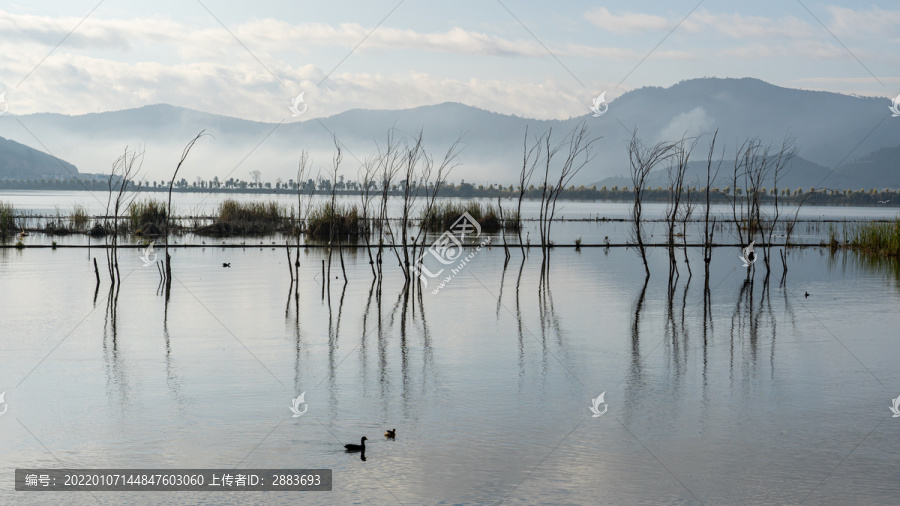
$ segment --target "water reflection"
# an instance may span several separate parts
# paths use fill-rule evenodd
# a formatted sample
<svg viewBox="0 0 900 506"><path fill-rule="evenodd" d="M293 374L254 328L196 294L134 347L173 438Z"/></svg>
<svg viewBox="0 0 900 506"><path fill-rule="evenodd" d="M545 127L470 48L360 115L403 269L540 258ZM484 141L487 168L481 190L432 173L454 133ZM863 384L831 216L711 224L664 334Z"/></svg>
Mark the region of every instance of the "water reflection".
<svg viewBox="0 0 900 506"><path fill-rule="evenodd" d="M168 314L169 306L167 298L164 303L163 333L165 348L165 359L166 381L167 386L172 396L179 411L185 412L187 408L192 402L184 393L182 385L182 381L173 364L171 338L168 326Z"/></svg>
<svg viewBox="0 0 900 506"><path fill-rule="evenodd" d="M670 350L667 355L670 359L669 368L674 374L672 385L678 391L682 385L683 374L687 359L688 347L688 331L685 322L685 313L687 293L690 285L690 277L685 284L682 298L680 316L675 308L676 290L678 282L677 268L670 261L670 272L667 287L666 312L664 323L665 346ZM673 270L675 275L673 278Z"/></svg>
<svg viewBox="0 0 900 506"><path fill-rule="evenodd" d="M120 284L110 285L104 319L102 345L107 383L107 394L110 398L110 404L118 405L124 414L128 412L129 398L129 385L126 368L121 359L118 347L118 300Z"/></svg>
<svg viewBox="0 0 900 506"><path fill-rule="evenodd" d="M796 319L788 291L782 288L783 312L776 314L768 275L759 281L752 275L742 281L731 304L725 302L713 303L708 277L705 276L699 301L692 296L691 275L679 283L676 269L670 269L663 305L663 341L654 339L648 345L650 349L642 349L643 325L647 304L648 280L640 289L632 306L630 350L631 354L624 394L626 399L625 420L632 420L641 410L641 401L648 395L655 395L644 370L659 359L653 360L654 352L665 351L662 359L666 376L662 383L666 389L666 398L676 403L681 392L689 391L692 387L686 383L689 374L692 325L699 329L698 333L702 338L700 354L701 359L700 388L704 407L709 405L710 356L715 337L714 318L719 309L731 306L727 369L732 385L737 375L742 385L748 385L757 377L762 369L763 350L768 346L768 366L771 378L775 376L776 337L782 317L789 325L796 326ZM702 312L702 318L691 319L695 311Z"/></svg>
<svg viewBox="0 0 900 506"><path fill-rule="evenodd" d="M644 282L633 305L631 322L630 343L630 359L628 365L628 371L623 395L625 399L623 413L624 422L627 426L634 421L636 415L641 411L637 402L646 390L647 379L644 374L643 365L643 359L641 355L641 325L650 277L644 277Z"/></svg>
<svg viewBox="0 0 900 506"><path fill-rule="evenodd" d="M766 275L759 290L758 300L755 296L756 283L754 278L745 279L740 288L731 318L730 337L730 381L734 380L735 359L746 356L741 362L742 383L747 384L759 371L760 338L764 335L769 339L770 376L775 377L775 351L777 339L778 320L773 309L768 275ZM795 318L786 288L778 288L782 291L784 304L784 313L793 322Z"/></svg>
<svg viewBox="0 0 900 506"><path fill-rule="evenodd" d="M833 270L839 265L842 273L846 273L850 267L882 275L886 275L893 279L895 284L895 288L900 289L900 258L868 254L851 250L840 250L832 249L827 260L829 269Z"/></svg>
<svg viewBox="0 0 900 506"><path fill-rule="evenodd" d="M344 302L347 286L346 281L343 285L337 310L336 323L334 312L332 308L330 292L330 283L328 290L328 369L327 378L330 401L329 405L331 409L332 418L337 418L337 406L338 402L337 387L335 379L336 369L340 362L336 362L336 351L338 347L339 341L341 319L343 312Z"/></svg>
<svg viewBox="0 0 900 506"><path fill-rule="evenodd" d="M525 362L524 341L521 302L521 281L526 259L526 255L523 255L520 265L515 287L516 313L517 326L518 350L519 386L519 390L523 390L525 377Z"/></svg>
<svg viewBox="0 0 900 506"><path fill-rule="evenodd" d="M557 248L554 256L553 291L538 286L538 264L507 265L491 283L500 282L499 301L488 302L483 287L460 278L454 288L466 297L439 296L402 288L396 279L360 281L371 273L360 261L347 286L320 302L318 285L307 281L320 269L314 250L301 294L294 283L287 294L259 282L261 272L283 280L283 266L229 271L244 278L209 277L202 265L197 270L204 286L190 289L244 341L262 363L282 371L293 366L295 396L321 380L320 404L301 420L289 420L258 447L254 447L287 411L285 399L243 351L214 339L220 332L191 317L195 306L181 304L185 288L176 282L174 299L153 298L153 273L110 293L82 330L93 343L103 334L102 347L77 348L78 360L92 360L93 367L41 369L48 386L70 379L108 387L85 392L79 401L107 404L107 410L86 410L69 424L71 435L93 450L94 459L116 460L129 468L156 462L166 467L241 458L253 448L252 460L286 468L298 455L323 462L334 456L336 472L360 478L358 465L311 420L319 419L338 435L371 433L376 423L406 431L410 444L371 445L377 462L397 471L384 484L400 491L408 502L490 502L509 474L538 465L545 454L528 449L551 448L566 434L571 416L586 416L587 398L554 359L584 376L626 378L617 397L622 422L652 450L663 438L667 453L694 476L764 462L772 451L796 468L801 480L816 483L829 469L817 465L835 446L816 448L813 439L839 440L851 422L860 420L867 430L876 425L845 410L837 423L830 405L810 402L823 384L853 381L856 367L821 371L820 363L847 361L843 347L832 353L808 339L820 331L811 315L832 312L854 297L817 297L817 307L793 313L805 301L759 274L747 280L740 268L719 281L733 263L713 264L712 281L699 269L697 281L679 262L669 281L664 274L665 257L658 264L662 275L646 280L641 272L628 272L622 250L585 249L581 257ZM892 297L877 297L884 278L851 254L838 253L830 259L867 310L875 304L885 320L876 323L870 340L891 351ZM577 480L588 482L599 473L634 477L629 486L660 478L662 473L618 465L635 445L603 447L604 458L569 443L558 447ZM151 430L160 420L133 416L143 404L174 415L168 422L173 440L197 443L169 445L162 455ZM34 335L25 319L37 314L13 297L6 298L11 314L26 316L12 321L9 334ZM17 461L29 464L45 461L44 450L26 442L12 445ZM497 327L497 340L453 333L463 312L472 328ZM821 263L803 264L792 279L828 279ZM207 391L238 394L240 409L222 412L220 402ZM529 502L590 502L585 496L538 495ZM185 265L207 264L214 252L197 249L186 255ZM426 466L443 484L403 479ZM137 435L112 445L101 437L125 427ZM90 293L81 291L82 306L65 314L68 322L90 307ZM609 414L592 426L604 431L620 431ZM886 369L862 348L860 358L878 374ZM590 494L626 504L632 498L591 489ZM489 276L494 277L505 259L485 256ZM791 502L790 490L772 488L773 502ZM853 391L843 399L872 401L870 391ZM456 492L468 483L486 490L482 496ZM721 487L702 491L710 502L721 502ZM610 432L607 441L631 441L627 432ZM775 352L779 353L779 374L799 381L775 381ZM233 450L208 442L230 440L241 435ZM79 254L85 285L95 280ZM69 391L59 402L68 409L77 408ZM848 330L822 318L840 338ZM473 442L464 448L444 443L461 439ZM223 359L220 367L207 367L210 356ZM697 445L705 447L703 458L694 458ZM150 310L135 293L142 293L151 301ZM648 502L676 502L668 495ZM600 340L589 334L602 324ZM596 314L593 307L618 308ZM777 440L781 429L795 431ZM865 459L881 462L870 450ZM618 300L625 285L628 301ZM14 283L33 283L34 275ZM250 294L235 302L233 293ZM865 476L857 466L852 476Z"/></svg>
<svg viewBox="0 0 900 506"><path fill-rule="evenodd" d="M293 341L294 361L294 371L293 386L294 392L300 392L303 386L301 365L302 361L301 357L303 348L302 343L301 323L300 314L300 302L299 291L296 289L299 284L299 276L294 282L293 278L289 289L285 307L285 322L290 328ZM291 314L292 300L294 310ZM299 265L299 260L295 265Z"/></svg>

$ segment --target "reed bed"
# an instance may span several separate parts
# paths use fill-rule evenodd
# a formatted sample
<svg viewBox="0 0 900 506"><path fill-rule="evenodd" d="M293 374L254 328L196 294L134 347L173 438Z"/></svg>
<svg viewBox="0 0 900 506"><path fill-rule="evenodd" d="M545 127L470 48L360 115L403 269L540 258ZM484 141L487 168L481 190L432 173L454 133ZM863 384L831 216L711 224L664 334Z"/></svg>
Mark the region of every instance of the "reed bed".
<svg viewBox="0 0 900 506"><path fill-rule="evenodd" d="M335 237L354 237L361 236L367 228L360 215L359 210L356 205L338 205L333 208L330 202L313 208L310 212L307 222L306 232L309 237L321 240L325 240ZM334 226L334 235L332 235L332 226Z"/></svg>
<svg viewBox="0 0 900 506"><path fill-rule="evenodd" d="M82 204L74 204L70 219L70 223L72 228L76 231L82 231L86 229L90 221L86 206Z"/></svg>
<svg viewBox="0 0 900 506"><path fill-rule="evenodd" d="M129 227L137 235L159 235L164 232L167 214L165 201L154 199L148 199L133 202L128 206L127 213L127 219Z"/></svg>
<svg viewBox="0 0 900 506"><path fill-rule="evenodd" d="M857 224L849 233L848 245L853 248L866 253L882 256L900 257L900 218L891 222L872 222Z"/></svg>
<svg viewBox="0 0 900 506"><path fill-rule="evenodd" d="M90 222L90 218L87 212L87 207L81 204L75 204L70 214L64 214L57 205L55 216L50 216L44 221L43 228L45 233L57 235L61 235L84 232Z"/></svg>
<svg viewBox="0 0 900 506"><path fill-rule="evenodd" d="M438 232L448 230L466 211L480 224L482 232L491 233L504 229L509 230L518 230L521 226L521 221L518 214L514 211L505 211L502 220L499 210L492 205L473 201L468 202L452 201L438 202L433 208L422 213L421 219L422 227L431 232Z"/></svg>
<svg viewBox="0 0 900 506"><path fill-rule="evenodd" d="M218 206L215 220L212 224L198 228L197 233L216 236L243 235L259 235L283 231L289 228L289 221L287 207L272 201L262 202L242 202L232 199L227 199Z"/></svg>
<svg viewBox="0 0 900 506"><path fill-rule="evenodd" d="M0 235L5 238L9 233L19 231L15 218L16 214L14 206L10 203L0 201Z"/></svg>

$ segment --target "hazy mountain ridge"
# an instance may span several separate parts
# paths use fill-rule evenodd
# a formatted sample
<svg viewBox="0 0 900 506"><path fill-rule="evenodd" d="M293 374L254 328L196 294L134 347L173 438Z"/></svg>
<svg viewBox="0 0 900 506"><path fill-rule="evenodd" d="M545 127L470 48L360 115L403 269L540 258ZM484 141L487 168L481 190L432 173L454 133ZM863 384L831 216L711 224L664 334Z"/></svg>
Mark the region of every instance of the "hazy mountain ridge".
<svg viewBox="0 0 900 506"><path fill-rule="evenodd" d="M0 178L19 179L50 177L73 177L78 175L78 169L72 164L14 141L0 137Z"/></svg>
<svg viewBox="0 0 900 506"><path fill-rule="evenodd" d="M495 113L453 102L399 110L350 110L325 118L294 121L284 104L285 123L262 123L161 104L120 111L71 116L45 113L26 115L19 118L55 154L91 172L105 172L126 146L146 149L144 168L152 180L169 177L186 143L202 129L212 135L198 142L184 170L185 178L227 176L247 179L249 170L259 169L264 180L293 178L301 149L309 150L316 170L325 171L331 166L334 132L345 151L341 173L351 179L356 178L359 162L385 142L388 129L396 128L396 136L413 135L421 128L430 154L439 159L449 145L462 135L465 148L450 179L510 184L515 181L521 166L523 137L527 125L530 137L552 128L554 141L559 141L581 121L586 121L593 134L602 137L596 145L596 157L575 183L583 184L628 174L627 143L634 128L645 143L710 133L719 128L718 146L727 160L749 136L779 144L786 135L795 136L799 158L828 171L846 161L829 175L824 186L900 187L900 169L891 157L900 146L900 119L890 117L889 100L783 88L752 78L734 79L703 78L684 81L667 88L647 87L631 91L614 100L604 116L592 118L585 100L585 116L563 120L536 120ZM40 145L14 121L0 120L0 134L40 150ZM791 186L814 186L821 171L797 166L795 175L809 174L810 180L791 181ZM709 135L704 135L693 154L705 159Z"/></svg>

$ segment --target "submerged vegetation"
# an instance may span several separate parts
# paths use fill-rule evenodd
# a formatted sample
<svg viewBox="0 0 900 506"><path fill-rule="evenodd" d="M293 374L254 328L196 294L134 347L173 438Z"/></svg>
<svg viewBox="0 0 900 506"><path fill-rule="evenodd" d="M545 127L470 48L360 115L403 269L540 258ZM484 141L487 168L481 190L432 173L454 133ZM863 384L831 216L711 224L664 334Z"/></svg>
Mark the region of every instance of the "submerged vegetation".
<svg viewBox="0 0 900 506"><path fill-rule="evenodd" d="M0 233L4 237L10 233L18 230L15 217L16 215L14 206L12 204L4 202L0 202Z"/></svg>
<svg viewBox="0 0 900 506"><path fill-rule="evenodd" d="M844 233L844 245L862 252L881 257L900 257L900 219L887 222L870 222L857 224L850 230ZM836 232L832 228L831 233L831 244L834 246L839 244L836 237Z"/></svg>
<svg viewBox="0 0 900 506"><path fill-rule="evenodd" d="M87 212L87 207L82 204L74 204L71 216L71 224L75 231L81 231L85 230L90 220L90 218Z"/></svg>
<svg viewBox="0 0 900 506"><path fill-rule="evenodd" d="M263 202L242 202L232 199L227 199L219 204L214 222L210 225L200 227L197 232L202 234L218 236L253 234L262 234L283 231L288 225L288 216L286 206L271 201Z"/></svg>
<svg viewBox="0 0 900 506"><path fill-rule="evenodd" d="M153 199L148 199L140 201L134 201L129 205L127 210L130 229L137 235L159 235L165 227L166 218L167 214L166 209L166 203L161 200Z"/></svg>
<svg viewBox="0 0 900 506"><path fill-rule="evenodd" d="M475 219L481 227L482 232L493 233L503 229L517 231L522 227L518 212L506 212L502 218L498 210L494 206L473 201L466 202L460 201L444 201L436 204L431 208L422 213L421 219L423 228L431 232L441 232L450 229L455 222L466 212Z"/></svg>
<svg viewBox="0 0 900 506"><path fill-rule="evenodd" d="M49 234L60 235L65 235L71 233L77 233L85 231L90 221L90 218L87 213L87 207L82 204L74 204L71 214L64 214L58 206L56 206L55 214L46 220L43 227L43 231Z"/></svg>
<svg viewBox="0 0 900 506"><path fill-rule="evenodd" d="M365 230L357 205L333 205L329 202L313 208L309 212L306 227L306 232L309 237L320 240L327 240L334 236L353 237L361 235Z"/></svg>

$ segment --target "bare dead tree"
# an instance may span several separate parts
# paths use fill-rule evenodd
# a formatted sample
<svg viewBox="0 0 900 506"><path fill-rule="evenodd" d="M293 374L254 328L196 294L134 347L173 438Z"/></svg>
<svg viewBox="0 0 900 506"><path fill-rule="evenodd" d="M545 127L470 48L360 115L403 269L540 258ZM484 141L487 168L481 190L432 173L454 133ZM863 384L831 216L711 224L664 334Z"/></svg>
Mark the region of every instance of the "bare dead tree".
<svg viewBox="0 0 900 506"><path fill-rule="evenodd" d="M409 235L407 231L409 227L413 209L419 195L420 187L419 174L418 170L424 159L428 171L430 172L430 165L428 165L423 143L423 131L419 130L417 134L405 147L403 155L403 166L405 179L403 181L402 210L399 224L403 254L403 259L401 265L401 269L404 275L407 286L411 279L411 270L409 244Z"/></svg>
<svg viewBox="0 0 900 506"><path fill-rule="evenodd" d="M449 146L442 160L435 171L433 158L423 149L422 166L419 178L419 183L425 190L424 206L420 214L423 218L432 214L436 206L436 199L449 174L458 164L456 160L461 152L462 135L456 141ZM424 247L427 231L424 223L420 223L417 233L412 242L412 258L418 263L418 246ZM415 282L412 287L415 289Z"/></svg>
<svg viewBox="0 0 900 506"><path fill-rule="evenodd" d="M593 144L598 141L601 137L589 138L590 133L585 122L581 122L566 138L560 148L564 145L568 149L565 158L559 172L559 176L554 187L548 196L547 212L544 213L545 218L545 230L544 235L550 242L550 233L557 206L557 202L559 197L572 180L593 159L592 152ZM549 272L549 252L545 249L545 259Z"/></svg>
<svg viewBox="0 0 900 506"><path fill-rule="evenodd" d="M370 216L371 206L372 200L374 196L373 187L376 185L377 155L370 155L365 159L361 168L359 180L361 185L361 189L360 193L361 201L362 232L365 243L370 265L373 275L373 279L377 278L377 272L375 268L375 261L372 255L370 235L376 227L375 218Z"/></svg>
<svg viewBox="0 0 900 506"><path fill-rule="evenodd" d="M744 239L743 230L745 226L746 213L744 209L744 201L740 199L741 191L739 186L746 174L746 157L751 153L750 144L750 140L746 140L736 151L729 187L731 191L731 195L727 194L728 187L723 193L727 197L731 198L730 202L732 209L732 219L740 245L746 244Z"/></svg>
<svg viewBox="0 0 900 506"><path fill-rule="evenodd" d="M510 258L509 248L506 235L507 223L507 218L504 214L502 206L502 197L498 195L497 200L499 213L499 217L501 225L501 233L503 244L505 258L504 269L504 276L505 274L505 270ZM502 295L502 282L501 284L501 297Z"/></svg>
<svg viewBox="0 0 900 506"><path fill-rule="evenodd" d="M380 294L380 285L383 275L382 267L384 252L385 238L390 237L393 244L393 235L388 214L388 203L393 182L400 170L399 163L402 153L394 137L394 130L388 130L385 146L378 146L378 169L380 174L381 194L378 221L379 228L378 249L376 257L376 264L378 273L379 289Z"/></svg>
<svg viewBox="0 0 900 506"><path fill-rule="evenodd" d="M302 150L298 161L297 182L298 185L297 190L298 207L296 237L296 258L293 265L295 272L295 276L298 281L295 287L295 296L298 292L299 286L300 247L301 235L306 228L306 223L309 218L313 202L313 198L316 188L316 184L306 184L309 180L308 166L309 168L308 153L306 150Z"/></svg>
<svg viewBox="0 0 900 506"><path fill-rule="evenodd" d="M526 125L526 129L523 144L523 163L519 178L519 190L516 215L517 219L521 220L521 212L522 202L525 195L527 186L529 186L534 171L541 157L543 141L543 136L535 139L533 144L529 148L528 141L528 129ZM524 257L526 253L524 242L522 238L522 227L518 227L517 233L520 246Z"/></svg>
<svg viewBox="0 0 900 506"><path fill-rule="evenodd" d="M796 152L793 137L787 136L779 147L764 144L757 138L747 140L738 154L740 162L735 164L743 167L744 197L741 206L741 224L745 226L747 231L747 241L759 240L762 249L767 278L771 270L770 259L771 244L781 216L781 211L778 195L778 185L789 169L791 161ZM763 199L767 197L766 185L768 181L773 181L774 210L771 215L765 212ZM742 227L739 227L738 233L743 245Z"/></svg>
<svg viewBox="0 0 900 506"><path fill-rule="evenodd" d="M675 145L669 142L661 142L649 147L645 147L638 138L636 128L629 143L628 150L634 196L634 202L631 213L632 227L630 234L631 241L636 243L645 268L646 278L650 276L649 266L644 243L643 216L643 203L648 177L655 166L672 155Z"/></svg>
<svg viewBox="0 0 900 506"><path fill-rule="evenodd" d="M761 243L764 239L763 230L764 224L762 219L761 202L763 187L772 167L771 146L763 146L761 141L757 138L752 138L745 144L746 149L743 155L744 163L744 199L746 203L747 215L746 223L749 242L758 235Z"/></svg>
<svg viewBox="0 0 900 506"><path fill-rule="evenodd" d="M675 258L675 231L676 225L682 212L681 206L685 195L685 181L689 160L692 152L697 143L697 139L684 137L674 145L668 169L668 193L666 213L667 233L667 242L671 267L677 269Z"/></svg>
<svg viewBox="0 0 900 506"><path fill-rule="evenodd" d="M766 220L768 222L767 233L765 238L764 259L768 274L770 267L770 250L779 221L781 217L781 210L779 196L779 187L782 180L790 170L792 160L796 154L797 151L794 137L788 136L783 139L781 147L775 153L771 162L771 167L773 186L771 193L773 197L773 213L770 219ZM783 249L781 253L784 267L786 272L786 262L784 262L784 254Z"/></svg>
<svg viewBox="0 0 900 506"><path fill-rule="evenodd" d="M166 286L166 299L168 299L171 286L171 257L169 253L169 235L172 212L172 190L175 180L182 165L186 159L190 151L198 139L205 135L205 130L201 130L185 147L171 179L168 192L167 208L165 226L165 264Z"/></svg>
<svg viewBox="0 0 900 506"><path fill-rule="evenodd" d="M328 277L328 286L330 290L332 255L335 239L337 237L339 256L345 283L347 282L346 273L343 256L343 250L341 242L341 238L343 231L337 229L338 225L336 221L338 217L338 210L336 200L336 191L339 168L342 161L342 151L340 145L335 135L333 139L336 151L333 157L331 189L330 214L329 240L328 247L328 267L327 271Z"/></svg>
<svg viewBox="0 0 900 506"><path fill-rule="evenodd" d="M549 205L554 187L550 185L550 169L552 160L562 147L561 144L551 147L552 128L542 137L546 151L544 161L544 173L543 182L541 186L541 196L539 212L539 233L543 258L546 258L546 249L552 246L546 234L545 225L545 221L549 212ZM542 268L541 279L543 279L546 262L542 262Z"/></svg>
<svg viewBox="0 0 900 506"><path fill-rule="evenodd" d="M721 156L714 172L712 171L713 159L718 130L716 130L711 139L707 160L705 195L704 218L703 255L705 270L706 287L708 291L709 266L711 262L713 238L715 231L715 218L710 224L710 197L711 187L714 183L718 175L722 162Z"/></svg>
<svg viewBox="0 0 900 506"><path fill-rule="evenodd" d="M681 226L682 243L685 263L687 267L689 275L688 282L693 277L688 255L687 238L688 234L687 230L688 224L692 217L696 206L696 188L689 186L685 188L683 200L681 204L678 216Z"/></svg>
<svg viewBox="0 0 900 506"><path fill-rule="evenodd" d="M122 212L134 198L137 194L137 190L129 194L129 186L133 184L134 179L140 171L143 161L144 152L130 151L126 147L124 153L113 162L108 183L108 198L106 211L105 226L107 231L112 230L112 234L107 234L107 247L106 252L108 272L110 276L111 285L115 286L121 279L119 268L118 247L118 239L122 229L120 225L120 219ZM112 218L110 221L110 212L112 212Z"/></svg>

